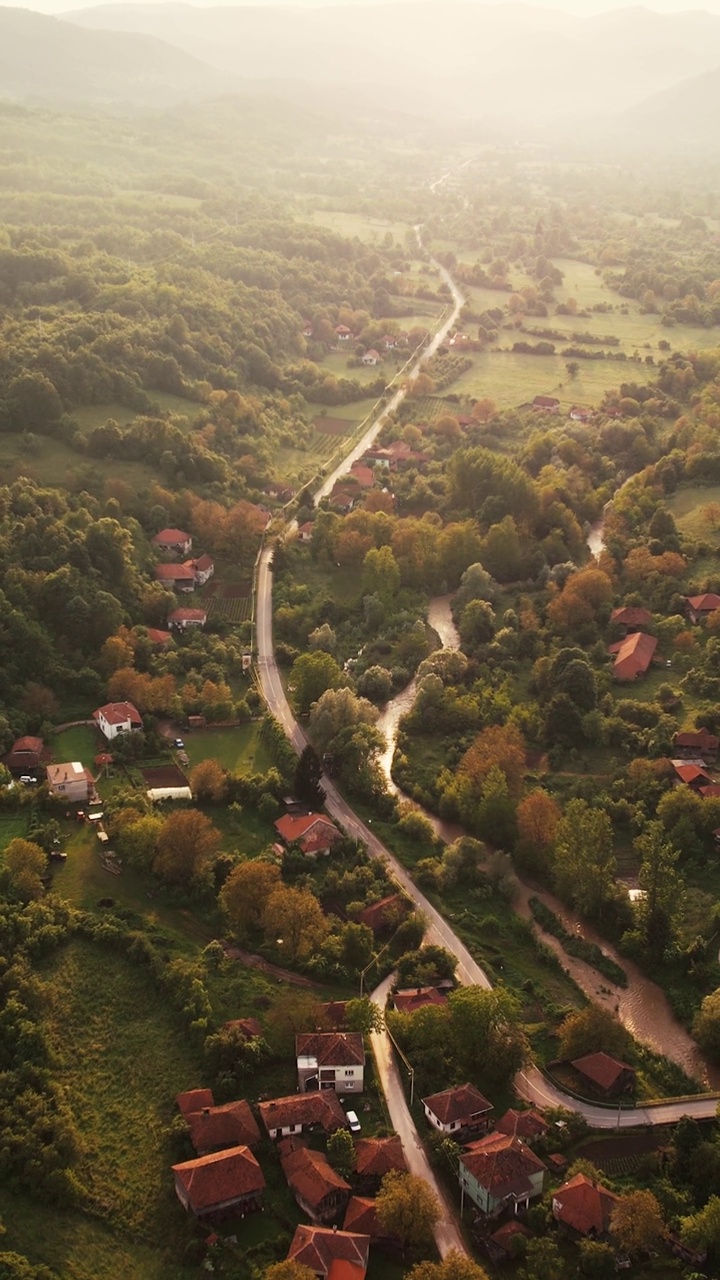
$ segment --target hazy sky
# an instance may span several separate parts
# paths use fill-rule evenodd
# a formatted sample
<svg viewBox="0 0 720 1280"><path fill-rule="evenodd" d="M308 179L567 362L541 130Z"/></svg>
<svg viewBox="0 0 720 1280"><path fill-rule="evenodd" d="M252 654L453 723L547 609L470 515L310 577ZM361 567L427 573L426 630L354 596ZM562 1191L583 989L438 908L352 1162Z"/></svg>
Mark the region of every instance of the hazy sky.
<svg viewBox="0 0 720 1280"><path fill-rule="evenodd" d="M219 4L250 4L263 7L283 5L295 7L335 7L350 3L370 6L379 3L405 3L409 0L323 0L286 0L192 0L195 7L201 8ZM551 0L522 0L526 4L533 7L561 9L579 15L586 16L611 9L630 7L629 4L619 3L615 0L562 0L558 3ZM23 0L0 0L0 5L32 9L51 14L61 14L68 11L96 6L80 0ZM704 4L693 0L653 0L649 4L642 6L659 12L683 12L703 10L714 13L720 13L720 0L705 0ZM475 0L441 0L448 6L475 2ZM160 0L133 0L134 3L158 3ZM501 6L505 0L496 0ZM106 0L116 4L119 0Z"/></svg>

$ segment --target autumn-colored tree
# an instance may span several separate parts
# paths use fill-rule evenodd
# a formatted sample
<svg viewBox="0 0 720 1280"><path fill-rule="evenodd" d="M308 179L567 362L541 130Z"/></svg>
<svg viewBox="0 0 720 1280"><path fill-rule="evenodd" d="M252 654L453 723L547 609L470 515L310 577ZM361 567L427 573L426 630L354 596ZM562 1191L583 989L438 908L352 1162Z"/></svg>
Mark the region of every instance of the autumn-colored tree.
<svg viewBox="0 0 720 1280"><path fill-rule="evenodd" d="M109 637L104 643L100 651L99 660L99 668L105 676L109 677L119 669L132 667L134 656L132 645L118 634Z"/></svg>
<svg viewBox="0 0 720 1280"><path fill-rule="evenodd" d="M652 573L657 573L665 577L681 578L687 570L687 560L677 552L668 551L656 556L652 555L648 547L634 547L628 554L624 563L624 570L627 577L633 583L644 584Z"/></svg>
<svg viewBox="0 0 720 1280"><path fill-rule="evenodd" d="M146 694L152 678L145 673L136 672L132 667L125 666L116 669L110 677L108 683L108 696L111 701L131 701L142 713L146 708Z"/></svg>
<svg viewBox="0 0 720 1280"><path fill-rule="evenodd" d="M316 1280L315 1272L309 1267L290 1257L280 1262L271 1265L265 1268L262 1273L263 1280Z"/></svg>
<svg viewBox="0 0 720 1280"><path fill-rule="evenodd" d="M492 769L496 767L504 774L510 796L517 798L521 792L526 764L526 754L524 740L518 728L513 725L498 726L492 725L481 731L459 764L459 774L471 781L474 786L480 788Z"/></svg>
<svg viewBox="0 0 720 1280"><path fill-rule="evenodd" d="M650 1252L656 1248L665 1234L665 1226L660 1205L656 1197L649 1190L635 1190L621 1197L611 1214L610 1225L611 1231L621 1249L631 1255Z"/></svg>
<svg viewBox="0 0 720 1280"><path fill-rule="evenodd" d="M318 900L308 889L280 887L274 889L267 901L263 915L263 925L268 941L275 942L281 953L292 963L303 962L319 950L327 935L329 926Z"/></svg>
<svg viewBox="0 0 720 1280"><path fill-rule="evenodd" d="M6 847L4 855L4 865L7 870L12 890L22 901L27 902L40 897L43 891L42 877L47 869L47 857L42 848L34 842L16 836Z"/></svg>
<svg viewBox="0 0 720 1280"><path fill-rule="evenodd" d="M220 904L234 929L241 930L260 927L266 903L271 895L281 884L280 866L275 862L270 862L260 858L255 858L237 865L230 874L220 893Z"/></svg>
<svg viewBox="0 0 720 1280"><path fill-rule="evenodd" d="M207 870L210 862L220 847L221 835L206 815L195 809L187 809L171 814L165 821L157 839L157 853L153 863L153 871L164 880L176 884L188 884L193 880L199 880Z"/></svg>
<svg viewBox="0 0 720 1280"><path fill-rule="evenodd" d="M220 802L224 799L227 787L227 776L225 771L216 759L206 758L192 769L189 780L193 796L200 801Z"/></svg>
<svg viewBox="0 0 720 1280"><path fill-rule="evenodd" d="M468 1256L456 1250L450 1250L441 1262L425 1261L416 1264L407 1274L407 1280L488 1280L487 1274L481 1266Z"/></svg>
<svg viewBox="0 0 720 1280"><path fill-rule="evenodd" d="M547 868L550 862L561 814L558 804L547 792L541 789L536 789L528 793L519 803L516 815L518 831L518 851L528 866Z"/></svg>
<svg viewBox="0 0 720 1280"><path fill-rule="evenodd" d="M485 424L491 420L497 413L497 407L495 402L491 399L487 397L483 397L475 401L471 411L471 416L479 423Z"/></svg>
<svg viewBox="0 0 720 1280"><path fill-rule="evenodd" d="M56 695L43 684L29 680L25 687L20 703L23 710L32 718L40 721L47 720L52 720L56 717L58 710L58 701Z"/></svg>
<svg viewBox="0 0 720 1280"><path fill-rule="evenodd" d="M604 572L597 568L587 568L571 575L560 593L548 605L548 617L553 627L564 632L570 632L588 622L595 621L600 610L609 605L613 594L613 585L611 579Z"/></svg>
<svg viewBox="0 0 720 1280"><path fill-rule="evenodd" d="M441 1215L441 1206L435 1193L423 1178L393 1170L384 1176L375 1203L377 1218L387 1235L399 1239L403 1247L426 1247L432 1240L433 1230Z"/></svg>

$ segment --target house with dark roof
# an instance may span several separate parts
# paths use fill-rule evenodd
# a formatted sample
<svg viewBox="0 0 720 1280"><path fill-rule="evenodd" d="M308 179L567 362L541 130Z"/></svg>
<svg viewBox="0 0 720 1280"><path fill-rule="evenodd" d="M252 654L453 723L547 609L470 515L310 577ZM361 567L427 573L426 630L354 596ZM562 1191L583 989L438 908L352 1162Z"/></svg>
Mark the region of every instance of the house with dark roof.
<svg viewBox="0 0 720 1280"><path fill-rule="evenodd" d="M705 593L686 598L686 611L691 622L696 624L703 621L713 612L720 609L720 595L713 593Z"/></svg>
<svg viewBox="0 0 720 1280"><path fill-rule="evenodd" d="M322 1025L337 1031L346 1030L346 1012L349 1001L333 1001L322 1004L320 1007L322 1012Z"/></svg>
<svg viewBox="0 0 720 1280"><path fill-rule="evenodd" d="M302 1092L315 1089L326 1090L332 1089L342 1092L362 1093L364 1086L364 1074L365 1054L362 1034L358 1032L331 1032L303 1033L296 1036L296 1057L299 1087Z"/></svg>
<svg viewBox="0 0 720 1280"><path fill-rule="evenodd" d="M619 1201L619 1197L615 1193L580 1172L554 1192L552 1202L552 1211L555 1221L574 1235L603 1240L609 1236L611 1216Z"/></svg>
<svg viewBox="0 0 720 1280"><path fill-rule="evenodd" d="M493 1132L468 1145L459 1158L459 1181L462 1190L483 1214L493 1217L507 1209L516 1213L526 1208L531 1200L540 1196L543 1191L546 1166L532 1150L518 1139L508 1135Z"/></svg>
<svg viewBox="0 0 720 1280"><path fill-rule="evenodd" d="M383 1138L360 1138L355 1142L356 1157L353 1180L358 1189L365 1193L378 1191L382 1180L387 1173L393 1171L404 1173L408 1171L400 1137L396 1135Z"/></svg>
<svg viewBox="0 0 720 1280"><path fill-rule="evenodd" d="M201 556L185 562L185 566L191 570L194 576L195 581L198 586L204 585L214 573L214 562L211 556L206 553Z"/></svg>
<svg viewBox="0 0 720 1280"><path fill-rule="evenodd" d="M3 761L7 768L16 773L26 774L40 766L45 760L50 758L50 752L46 750L44 741L41 737L29 736L24 736L16 739Z"/></svg>
<svg viewBox="0 0 720 1280"><path fill-rule="evenodd" d="M176 1193L186 1211L199 1218L203 1218L242 1214L260 1209L265 1182L260 1166L247 1146L240 1146L216 1153L172 1166Z"/></svg>
<svg viewBox="0 0 720 1280"><path fill-rule="evenodd" d="M370 1237L363 1234L302 1224L297 1227L287 1256L301 1265L307 1266L319 1280L365 1280L369 1255Z"/></svg>
<svg viewBox="0 0 720 1280"><path fill-rule="evenodd" d="M431 1005L442 1006L447 1005L447 997L435 987L429 986L395 991L392 998L395 1010L400 1013L412 1014L418 1009Z"/></svg>
<svg viewBox="0 0 720 1280"><path fill-rule="evenodd" d="M422 1099L425 1115L430 1124L441 1133L454 1135L463 1134L470 1135L485 1131L488 1127L493 1106L474 1085L467 1083L437 1093Z"/></svg>
<svg viewBox="0 0 720 1280"><path fill-rule="evenodd" d="M651 664L658 642L656 638L642 632L634 632L624 639L609 646L608 652L614 656L613 669L613 677L619 682L629 682L635 680L646 673Z"/></svg>
<svg viewBox="0 0 720 1280"><path fill-rule="evenodd" d="M332 1222L346 1207L351 1193L351 1187L330 1165L324 1153L301 1146L281 1157L281 1163L289 1185L300 1208L315 1222L324 1223Z"/></svg>
<svg viewBox="0 0 720 1280"><path fill-rule="evenodd" d="M635 1083L635 1072L632 1067L604 1052L600 1051L572 1060L570 1064L583 1080L590 1083L597 1091L609 1097L616 1096L633 1088Z"/></svg>
<svg viewBox="0 0 720 1280"><path fill-rule="evenodd" d="M112 740L119 735L142 729L142 718L133 704L128 701L109 703L93 711L93 719L107 740Z"/></svg>
<svg viewBox="0 0 720 1280"><path fill-rule="evenodd" d="M516 1110L511 1108L494 1124L497 1132L517 1137L530 1145L547 1134L549 1126L540 1112L532 1108L525 1110Z"/></svg>
<svg viewBox="0 0 720 1280"><path fill-rule="evenodd" d="M532 1233L527 1226L516 1218L512 1218L487 1237L482 1243L491 1261L496 1265L504 1263L520 1256L521 1240L526 1240L532 1237Z"/></svg>
<svg viewBox="0 0 720 1280"><path fill-rule="evenodd" d="M632 606L624 606L614 609L611 614L610 623L624 629L626 635L630 632L638 631L652 622L652 614L647 608Z"/></svg>
<svg viewBox="0 0 720 1280"><path fill-rule="evenodd" d="M318 813L299 815L286 813L274 823L275 829L287 846L296 844L307 858L328 854L334 845L342 839L340 831L329 819Z"/></svg>
<svg viewBox="0 0 720 1280"><path fill-rule="evenodd" d="M409 904L406 898L400 893L392 893L379 901L364 908L358 917L359 923L363 924L372 929L374 933L381 932L385 929L396 927L409 911Z"/></svg>
<svg viewBox="0 0 720 1280"><path fill-rule="evenodd" d="M266 1130L271 1138L284 1137L299 1134L305 1129L322 1128L327 1134L347 1125L346 1115L333 1088L321 1091L297 1094L258 1103L258 1110Z"/></svg>
<svg viewBox="0 0 720 1280"><path fill-rule="evenodd" d="M180 555L188 555L192 548L192 540L191 535L184 531L174 528L167 528L158 532L152 539L153 545L167 553L176 553Z"/></svg>
<svg viewBox="0 0 720 1280"><path fill-rule="evenodd" d="M712 764L716 759L720 743L717 737L709 732L707 728L703 727L696 731L685 731L676 733L673 737L672 744L675 756L680 759L692 760L700 758L707 764Z"/></svg>

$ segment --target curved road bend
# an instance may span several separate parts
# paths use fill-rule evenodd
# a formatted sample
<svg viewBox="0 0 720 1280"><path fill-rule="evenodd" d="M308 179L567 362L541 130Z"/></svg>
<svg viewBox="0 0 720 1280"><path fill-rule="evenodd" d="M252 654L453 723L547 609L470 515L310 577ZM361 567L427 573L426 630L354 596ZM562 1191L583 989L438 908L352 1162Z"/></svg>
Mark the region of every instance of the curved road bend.
<svg viewBox="0 0 720 1280"><path fill-rule="evenodd" d="M438 1183L406 1102L398 1066L387 1032L371 1033L370 1039L379 1079L393 1127L400 1137L409 1172L423 1179L433 1188L440 1202L442 1215L434 1230L435 1239L442 1259L453 1249L467 1255L467 1249L457 1219L455 1209ZM371 995L372 1001L384 1012L394 974L390 974Z"/></svg>

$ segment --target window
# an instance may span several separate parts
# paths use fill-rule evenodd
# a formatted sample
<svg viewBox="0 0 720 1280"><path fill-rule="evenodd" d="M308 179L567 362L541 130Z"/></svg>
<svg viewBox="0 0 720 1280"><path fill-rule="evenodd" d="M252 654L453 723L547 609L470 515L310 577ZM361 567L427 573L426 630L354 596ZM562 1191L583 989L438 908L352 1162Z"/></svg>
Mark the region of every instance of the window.
<svg viewBox="0 0 720 1280"><path fill-rule="evenodd" d="M354 1074L354 1069L352 1068L347 1068L344 1072L345 1076L353 1076Z"/></svg>

